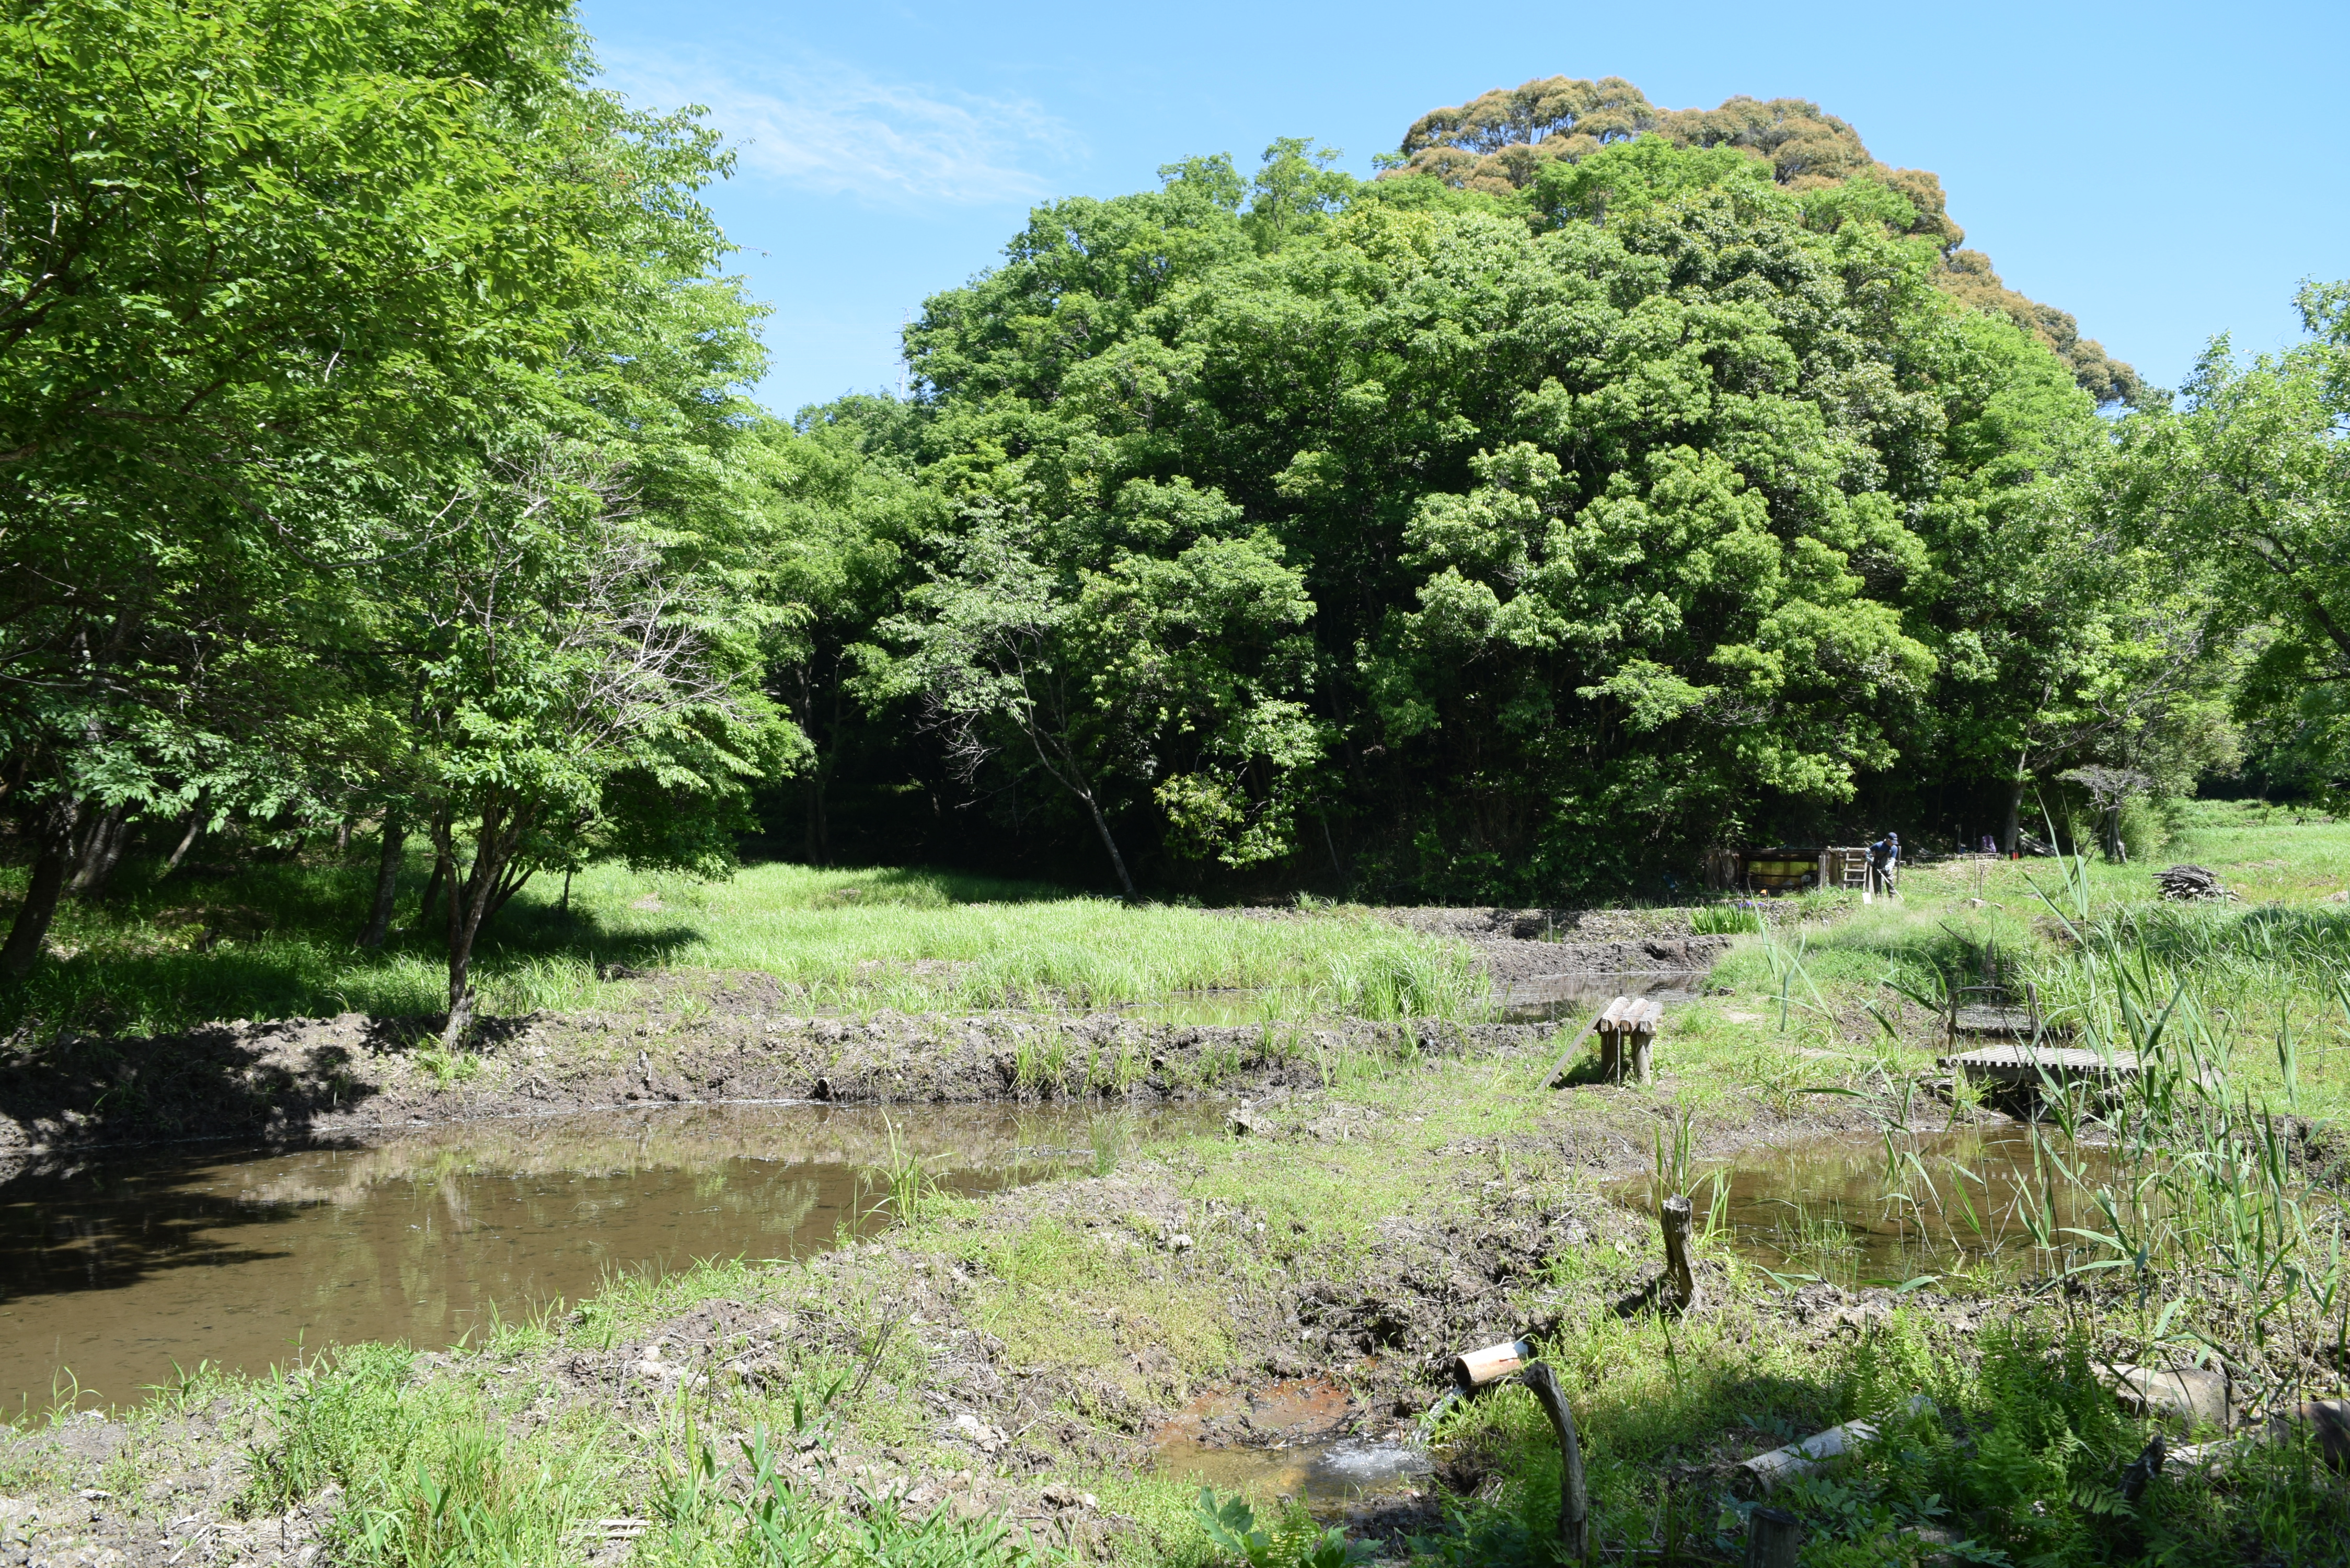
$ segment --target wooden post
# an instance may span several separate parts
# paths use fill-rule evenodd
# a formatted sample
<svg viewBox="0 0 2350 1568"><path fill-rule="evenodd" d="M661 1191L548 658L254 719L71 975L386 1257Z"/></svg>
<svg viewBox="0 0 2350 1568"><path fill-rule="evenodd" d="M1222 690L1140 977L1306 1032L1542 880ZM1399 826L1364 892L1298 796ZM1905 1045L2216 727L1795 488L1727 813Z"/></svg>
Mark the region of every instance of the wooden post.
<svg viewBox="0 0 2350 1568"><path fill-rule="evenodd" d="M1521 1380L1532 1390L1555 1428L1562 1456L1562 1478L1557 1532L1561 1557L1568 1563L1583 1563L1589 1559L1588 1503L1586 1479L1575 1426L1551 1367L1537 1360L1519 1374Z"/></svg>
<svg viewBox="0 0 2350 1568"><path fill-rule="evenodd" d="M1660 1296L1661 1304L1675 1316L1697 1309L1700 1295L1688 1256L1688 1242L1692 1225L1693 1207L1686 1194L1665 1198L1659 1211L1667 1263Z"/></svg>
<svg viewBox="0 0 2350 1568"><path fill-rule="evenodd" d="M1629 999L1620 996L1614 999L1596 1022L1600 1041L1600 1075L1604 1082L1617 1082L1621 1078L1623 1068L1623 1017L1631 1005Z"/></svg>
<svg viewBox="0 0 2350 1568"><path fill-rule="evenodd" d="M1744 1568L1795 1568L1803 1535L1801 1521L1793 1514L1774 1507L1763 1506L1755 1508L1750 1516Z"/></svg>
<svg viewBox="0 0 2350 1568"><path fill-rule="evenodd" d="M1604 1081L1620 1082L1628 1075L1642 1084L1650 1081L1652 1041L1663 1005L1651 1000L1617 997L1595 1022L1601 1042L1601 1075Z"/></svg>

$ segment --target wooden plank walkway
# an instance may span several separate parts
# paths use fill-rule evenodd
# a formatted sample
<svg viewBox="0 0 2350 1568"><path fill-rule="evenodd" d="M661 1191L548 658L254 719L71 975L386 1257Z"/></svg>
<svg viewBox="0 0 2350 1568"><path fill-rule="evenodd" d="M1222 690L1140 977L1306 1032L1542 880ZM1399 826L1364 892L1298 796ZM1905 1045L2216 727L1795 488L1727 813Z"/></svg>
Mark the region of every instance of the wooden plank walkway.
<svg viewBox="0 0 2350 1568"><path fill-rule="evenodd" d="M2037 1087L2045 1076L2060 1084L2082 1081L2109 1085L2137 1075L2141 1069L2135 1053L2116 1052L2109 1058L2095 1052L2074 1047L2023 1044L1991 1047L1938 1059L1938 1066L1960 1072L1971 1078L2012 1087Z"/></svg>
<svg viewBox="0 0 2350 1568"><path fill-rule="evenodd" d="M1958 1008L1953 1024L1958 1034L2011 1036L2029 1041L2036 1033L2043 1039L2071 1038L2075 1029L2070 1022L2053 1023L2043 1018L2036 1032L2032 1012L2022 1008L1975 1005Z"/></svg>

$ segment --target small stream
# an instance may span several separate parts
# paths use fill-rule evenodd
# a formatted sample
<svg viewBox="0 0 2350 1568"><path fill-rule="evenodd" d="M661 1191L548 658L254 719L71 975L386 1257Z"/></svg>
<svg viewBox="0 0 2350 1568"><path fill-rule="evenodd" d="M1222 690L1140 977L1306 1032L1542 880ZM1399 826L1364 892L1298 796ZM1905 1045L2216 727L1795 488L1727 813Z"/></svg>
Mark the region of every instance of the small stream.
<svg viewBox="0 0 2350 1568"><path fill-rule="evenodd" d="M71 1399L126 1406L199 1361L253 1374L333 1343L395 1339L434 1349L563 1300L579 1300L616 1272L682 1269L699 1258L796 1258L879 1228L892 1153L914 1155L941 1189L969 1195L1112 1163L1134 1139L1212 1119L1214 1108L1193 1106L1141 1113L1066 1108L712 1106L446 1125L375 1143L274 1151L203 1143L161 1151L110 1152L0 1184L0 1397L11 1416Z"/></svg>

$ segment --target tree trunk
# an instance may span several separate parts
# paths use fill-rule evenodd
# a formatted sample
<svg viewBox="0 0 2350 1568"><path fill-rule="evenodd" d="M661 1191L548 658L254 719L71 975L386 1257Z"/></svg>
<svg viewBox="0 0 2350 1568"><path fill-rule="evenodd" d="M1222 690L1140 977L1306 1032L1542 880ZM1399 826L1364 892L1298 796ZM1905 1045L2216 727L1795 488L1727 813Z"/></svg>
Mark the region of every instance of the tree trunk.
<svg viewBox="0 0 2350 1568"><path fill-rule="evenodd" d="M470 1029L473 1010L473 996L470 982L470 964L474 944L489 898L490 886L484 874L492 853L488 842L477 846L473 866L461 889L452 881L450 898L448 974L450 1007L442 1039L443 1049L454 1049Z"/></svg>
<svg viewBox="0 0 2350 1568"><path fill-rule="evenodd" d="M369 919L357 942L362 949L380 949L386 940L396 901L397 883L403 858L405 826L395 812L387 811L383 820L377 880Z"/></svg>
<svg viewBox="0 0 2350 1568"><path fill-rule="evenodd" d="M805 854L809 866L824 867L829 865L828 829L826 806L826 764L821 759L810 771L806 783L806 805Z"/></svg>
<svg viewBox="0 0 2350 1568"><path fill-rule="evenodd" d="M128 805L118 805L100 813L90 823L77 857L68 890L75 898L92 898L101 896L127 841Z"/></svg>
<svg viewBox="0 0 2350 1568"><path fill-rule="evenodd" d="M0 974L20 979L30 973L40 954L73 861L73 831L80 815L78 801L59 800L44 814L42 844L31 873L26 897L19 908L5 946L0 946Z"/></svg>
<svg viewBox="0 0 2350 1568"><path fill-rule="evenodd" d="M204 817L204 803L202 796L188 816L185 830L157 877L159 882L175 872L203 831Z"/></svg>
<svg viewBox="0 0 2350 1568"><path fill-rule="evenodd" d="M2018 853L2020 839L2020 808L2027 780L2022 774L2012 781L2001 834L2001 853L2012 857Z"/></svg>
<svg viewBox="0 0 2350 1568"><path fill-rule="evenodd" d="M1080 792L1112 863L1126 899L1132 900L1138 897L1136 887L1112 836L1105 816L1090 789Z"/></svg>
<svg viewBox="0 0 2350 1568"><path fill-rule="evenodd" d="M430 929L433 919L434 908L449 875L450 855L448 850L436 846L435 862L420 901L414 929L420 932Z"/></svg>
<svg viewBox="0 0 2350 1568"><path fill-rule="evenodd" d="M500 813L484 812L473 863L460 888L452 877L449 916L449 981L450 1011L442 1039L444 1049L453 1049L470 1027L473 1011L473 996L470 982L470 964L478 934L487 917L502 907L528 877L506 885L504 876L524 836L521 823L502 821Z"/></svg>
<svg viewBox="0 0 2350 1568"><path fill-rule="evenodd" d="M1660 1221L1667 1259L1666 1272L1661 1280L1660 1301L1669 1314L1678 1316L1698 1309L1702 1302L1688 1257L1688 1245L1693 1220L1693 1206L1685 1194L1666 1198L1661 1205Z"/></svg>

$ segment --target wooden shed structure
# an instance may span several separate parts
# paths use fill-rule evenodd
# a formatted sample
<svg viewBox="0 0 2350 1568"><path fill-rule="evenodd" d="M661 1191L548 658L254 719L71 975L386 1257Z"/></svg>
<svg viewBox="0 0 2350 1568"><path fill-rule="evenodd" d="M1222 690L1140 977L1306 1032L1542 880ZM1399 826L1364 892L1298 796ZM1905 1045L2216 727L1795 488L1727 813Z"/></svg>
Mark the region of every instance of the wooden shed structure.
<svg viewBox="0 0 2350 1568"><path fill-rule="evenodd" d="M1783 846L1755 850L1718 850L1708 856L1707 880L1720 889L1780 895L1817 888L1860 889L1866 885L1868 857L1866 846Z"/></svg>

